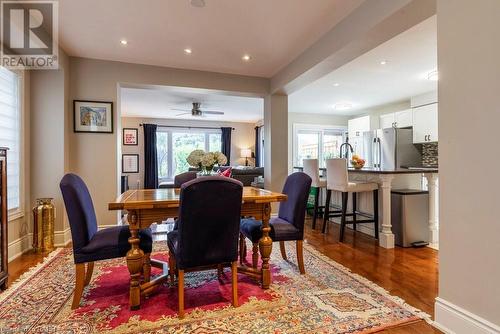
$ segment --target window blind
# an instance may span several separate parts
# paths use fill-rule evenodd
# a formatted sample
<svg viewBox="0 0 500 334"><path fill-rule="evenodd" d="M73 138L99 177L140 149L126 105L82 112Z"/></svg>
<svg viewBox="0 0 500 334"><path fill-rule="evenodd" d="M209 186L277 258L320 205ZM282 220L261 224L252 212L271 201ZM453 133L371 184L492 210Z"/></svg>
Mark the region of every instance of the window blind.
<svg viewBox="0 0 500 334"><path fill-rule="evenodd" d="M14 210L20 208L20 116L19 93L19 78L17 74L0 66L0 146L9 148L7 155L7 188L8 210Z"/></svg>

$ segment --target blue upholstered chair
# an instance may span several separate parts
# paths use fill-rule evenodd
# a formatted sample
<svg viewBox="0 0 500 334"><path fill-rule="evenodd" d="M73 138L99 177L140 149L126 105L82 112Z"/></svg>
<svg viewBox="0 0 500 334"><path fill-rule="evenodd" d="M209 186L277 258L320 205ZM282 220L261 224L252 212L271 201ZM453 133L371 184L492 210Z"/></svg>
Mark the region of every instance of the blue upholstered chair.
<svg viewBox="0 0 500 334"><path fill-rule="evenodd" d="M296 245L298 265L301 274L305 273L303 258L303 242L305 215L307 202L312 180L307 174L301 172L297 172L288 176L282 192L288 196L288 200L280 204L278 216L270 219L270 236L272 240L280 242L280 248L283 259L287 260L284 241L296 241ZM256 269L258 258L258 244L259 240L262 236L262 222L251 218L241 219L241 227L240 225L241 236L240 245L244 245L244 237L250 239L253 245L252 265ZM245 247L240 247L240 259L242 262L246 255L246 251Z"/></svg>
<svg viewBox="0 0 500 334"><path fill-rule="evenodd" d="M176 188L180 188L182 185L183 184L187 182L197 178L197 172L195 171L189 171L176 175L174 178L174 187Z"/></svg>
<svg viewBox="0 0 500 334"><path fill-rule="evenodd" d="M181 319L184 315L184 271L201 270L230 263L232 274L232 303L233 307L238 307L237 294L237 274L238 242L243 186L241 182L230 178L218 176L209 176L196 179L183 184L180 193L180 206L178 222L178 229L168 233L169 261L169 272L173 281L174 272L177 271L178 283L179 309L178 313Z"/></svg>
<svg viewBox="0 0 500 334"><path fill-rule="evenodd" d="M87 187L81 178L74 174L66 174L61 180L60 185L70 225L72 237L74 261L76 272L76 281L72 305L73 310L78 308L84 287L90 282L94 265L94 261L109 259L120 257L124 257L130 248L128 241L130 234L129 230L127 226L117 226L97 231L97 222L93 203ZM152 249L152 236L150 228L140 231L140 247L149 258ZM144 272L144 276L145 280L149 280L150 268L145 265Z"/></svg>

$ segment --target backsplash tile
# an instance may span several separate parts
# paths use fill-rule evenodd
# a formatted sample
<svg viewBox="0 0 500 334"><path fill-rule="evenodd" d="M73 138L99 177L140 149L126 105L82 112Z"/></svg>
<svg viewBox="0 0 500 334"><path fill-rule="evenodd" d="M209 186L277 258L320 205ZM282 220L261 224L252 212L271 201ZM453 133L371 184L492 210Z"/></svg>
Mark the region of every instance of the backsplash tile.
<svg viewBox="0 0 500 334"><path fill-rule="evenodd" d="M426 144L422 144L422 165L425 167L433 167L438 166L438 143L424 143Z"/></svg>

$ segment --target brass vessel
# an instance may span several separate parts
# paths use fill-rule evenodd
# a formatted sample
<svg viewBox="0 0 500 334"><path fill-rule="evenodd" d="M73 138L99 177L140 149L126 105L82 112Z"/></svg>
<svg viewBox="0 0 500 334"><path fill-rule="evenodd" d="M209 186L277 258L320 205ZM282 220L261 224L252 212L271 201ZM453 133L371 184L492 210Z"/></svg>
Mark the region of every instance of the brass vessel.
<svg viewBox="0 0 500 334"><path fill-rule="evenodd" d="M52 202L53 198L40 198L36 200L36 207L33 208L34 225L33 236L33 249L38 253L50 251L54 249L54 235L55 213L55 207Z"/></svg>

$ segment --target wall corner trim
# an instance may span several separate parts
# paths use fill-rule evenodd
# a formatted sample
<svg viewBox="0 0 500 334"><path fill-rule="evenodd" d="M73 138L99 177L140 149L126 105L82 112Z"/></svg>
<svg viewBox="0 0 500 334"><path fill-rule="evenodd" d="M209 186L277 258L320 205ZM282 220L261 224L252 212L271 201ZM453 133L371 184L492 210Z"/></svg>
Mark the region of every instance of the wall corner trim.
<svg viewBox="0 0 500 334"><path fill-rule="evenodd" d="M437 297L435 304L435 320L433 324L434 326L445 333L455 334L491 334L500 333L500 326L494 324L452 303L441 298Z"/></svg>

